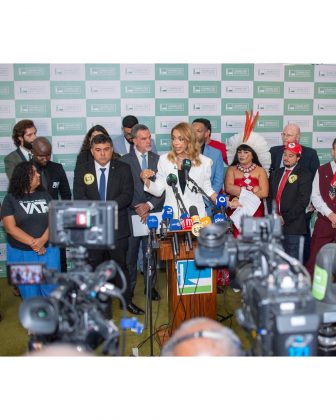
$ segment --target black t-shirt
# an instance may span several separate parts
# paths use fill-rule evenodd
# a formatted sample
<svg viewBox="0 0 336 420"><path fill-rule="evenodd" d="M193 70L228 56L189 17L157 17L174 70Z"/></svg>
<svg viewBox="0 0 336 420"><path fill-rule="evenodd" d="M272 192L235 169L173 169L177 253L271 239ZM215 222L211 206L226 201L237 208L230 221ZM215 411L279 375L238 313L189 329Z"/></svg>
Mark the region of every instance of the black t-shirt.
<svg viewBox="0 0 336 420"><path fill-rule="evenodd" d="M36 238L41 237L48 226L48 204L52 198L47 192L41 191L36 191L30 194L25 194L24 198L15 198L12 194L8 193L4 199L1 208L1 219L6 216L13 215L15 219L17 227L18 227L28 234ZM31 247L20 242L13 238L11 235L7 234L7 241L12 247L23 250L31 250Z"/></svg>

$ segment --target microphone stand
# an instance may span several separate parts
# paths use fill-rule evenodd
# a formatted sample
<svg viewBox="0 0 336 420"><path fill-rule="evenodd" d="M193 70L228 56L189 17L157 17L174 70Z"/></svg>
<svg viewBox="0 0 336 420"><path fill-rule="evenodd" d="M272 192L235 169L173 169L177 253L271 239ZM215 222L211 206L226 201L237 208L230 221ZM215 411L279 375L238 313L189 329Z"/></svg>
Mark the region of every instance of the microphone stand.
<svg viewBox="0 0 336 420"><path fill-rule="evenodd" d="M171 186L173 190L177 203L178 206L181 213L187 213L186 207L185 206L180 195L176 186L177 185L172 184ZM186 236L187 242L189 249L191 249L193 248L191 235L190 232L186 232Z"/></svg>
<svg viewBox="0 0 336 420"><path fill-rule="evenodd" d="M158 243L152 236L151 230L148 235L148 240L146 254L147 265L146 276L146 294L145 315L145 319L144 328L147 328L148 320L148 311L149 313L149 322L150 356L154 356L153 347L153 326L152 303L152 288L154 285L155 281L154 281L157 277L157 266L156 255L154 250L158 248Z"/></svg>

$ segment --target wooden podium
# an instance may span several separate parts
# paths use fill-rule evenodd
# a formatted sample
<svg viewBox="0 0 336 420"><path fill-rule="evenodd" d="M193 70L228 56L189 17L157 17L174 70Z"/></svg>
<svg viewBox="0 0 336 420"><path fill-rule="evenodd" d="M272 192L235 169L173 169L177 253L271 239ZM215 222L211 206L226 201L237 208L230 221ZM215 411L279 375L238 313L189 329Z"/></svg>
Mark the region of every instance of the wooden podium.
<svg viewBox="0 0 336 420"><path fill-rule="evenodd" d="M198 293L196 287L196 292L186 295L178 293L178 281L173 252L172 237L173 233L169 232L167 239L161 240L160 245L159 254L161 260L167 261L168 293L168 300L169 322L170 327L169 334L173 333L175 329L179 327L182 322L191 318L198 317L206 317L216 319L216 280L217 270L212 269L212 291L208 293ZM177 256L177 261L188 260L193 264L194 254L194 250L197 246L197 240L193 235L193 247L190 251L185 242L185 235L186 231L177 231L179 246L179 253Z"/></svg>

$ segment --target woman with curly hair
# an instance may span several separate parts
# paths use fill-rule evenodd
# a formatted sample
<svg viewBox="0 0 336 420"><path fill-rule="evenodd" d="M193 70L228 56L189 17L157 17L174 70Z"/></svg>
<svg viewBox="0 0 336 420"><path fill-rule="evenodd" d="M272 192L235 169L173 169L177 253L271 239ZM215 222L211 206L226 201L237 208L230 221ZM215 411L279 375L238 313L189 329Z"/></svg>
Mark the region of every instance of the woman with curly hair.
<svg viewBox="0 0 336 420"><path fill-rule="evenodd" d="M166 192L165 205L172 206L174 211L174 217L180 218L181 214L180 209L174 194L172 187L167 184L167 177L170 175L175 175L177 182L176 186L188 213L190 206L196 206L200 217L205 217L206 213L205 206L202 195L192 189L192 185L188 185L185 176L185 172L182 168L182 163L184 159L189 159L191 162L190 176L205 192L214 202L216 199L216 192L212 189L210 180L212 160L200 154L200 149L192 127L189 123L181 122L171 129L171 149L168 153L161 155L158 164L158 173L146 168L140 175L145 185L144 190L156 196L161 196L164 191ZM150 179L155 176L155 180Z"/></svg>
<svg viewBox="0 0 336 420"><path fill-rule="evenodd" d="M3 201L1 208L1 217L7 236L7 263L43 263L49 268L60 271L60 259L59 248L48 246L49 231L48 226L48 204L52 198L40 185L40 176L32 162L25 161L18 164L15 168L9 185L8 192ZM47 296L55 287L55 285L19 285L21 295L23 299L34 296Z"/></svg>

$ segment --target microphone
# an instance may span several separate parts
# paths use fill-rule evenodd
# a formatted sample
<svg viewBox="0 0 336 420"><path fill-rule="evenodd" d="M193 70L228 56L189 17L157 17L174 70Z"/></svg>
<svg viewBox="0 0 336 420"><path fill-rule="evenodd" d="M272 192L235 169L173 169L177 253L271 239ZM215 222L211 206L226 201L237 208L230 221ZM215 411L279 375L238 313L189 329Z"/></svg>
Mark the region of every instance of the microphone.
<svg viewBox="0 0 336 420"><path fill-rule="evenodd" d="M189 208L189 212L193 223L192 228L192 232L194 236L199 236L200 234L200 230L204 227L201 222L198 212L197 207L195 206L190 206Z"/></svg>
<svg viewBox="0 0 336 420"><path fill-rule="evenodd" d="M159 246L157 241L156 240L156 231L158 227L158 218L154 215L150 215L147 219L147 226L149 230L149 239L150 243L153 248L158 248Z"/></svg>
<svg viewBox="0 0 336 420"><path fill-rule="evenodd" d="M203 226L204 227L205 227L212 223L211 218L208 216L206 216L202 218L201 217L200 221Z"/></svg>
<svg viewBox="0 0 336 420"><path fill-rule="evenodd" d="M189 178L189 174L191 167L191 160L189 159L185 159L182 161L181 168L183 171L184 169L185 178L186 182L187 182Z"/></svg>
<svg viewBox="0 0 336 420"><path fill-rule="evenodd" d="M192 228L192 224L193 224L192 220L189 216L188 213L182 213L180 218L181 220L182 230L190 230Z"/></svg>
<svg viewBox="0 0 336 420"><path fill-rule="evenodd" d="M216 199L216 208L220 210L222 215L224 216L225 212L225 208L226 209L228 204L226 195L222 194L218 194L217 198Z"/></svg>
<svg viewBox="0 0 336 420"><path fill-rule="evenodd" d="M177 182L177 176L174 174L171 173L167 176L166 180L167 184L172 187L174 195L175 196L178 207L181 213L185 213L187 212L185 206L183 202L176 186Z"/></svg>
<svg viewBox="0 0 336 420"><path fill-rule="evenodd" d="M213 223L215 224L220 223L224 223L225 221L225 220L224 216L220 213L216 214L215 214L213 218Z"/></svg>
<svg viewBox="0 0 336 420"><path fill-rule="evenodd" d="M177 255L179 255L180 251L179 247L178 234L175 232L174 231L172 238L172 242L173 254L175 263L175 267L177 263ZM169 227L169 231L172 231L181 230L181 224L179 220L177 219L171 219L171 221Z"/></svg>
<svg viewBox="0 0 336 420"><path fill-rule="evenodd" d="M177 182L177 176L174 174L170 173L167 177L166 180L167 184L172 187L176 186Z"/></svg>
<svg viewBox="0 0 336 420"><path fill-rule="evenodd" d="M160 226L160 234L161 236L165 236L171 220L173 217L173 208L170 206L164 206L163 209L162 218Z"/></svg>

